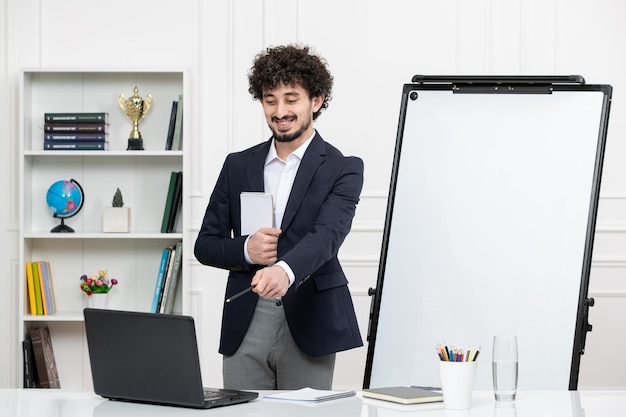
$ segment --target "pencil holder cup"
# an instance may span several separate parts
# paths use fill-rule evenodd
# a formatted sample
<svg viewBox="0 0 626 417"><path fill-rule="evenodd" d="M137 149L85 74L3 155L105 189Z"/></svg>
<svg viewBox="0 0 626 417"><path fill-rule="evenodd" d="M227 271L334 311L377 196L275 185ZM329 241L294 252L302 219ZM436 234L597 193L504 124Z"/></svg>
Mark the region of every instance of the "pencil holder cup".
<svg viewBox="0 0 626 417"><path fill-rule="evenodd" d="M445 409L464 410L471 408L472 394L476 377L477 365L477 361L465 362L457 362L439 361L439 372L441 385L443 394L444 405Z"/></svg>

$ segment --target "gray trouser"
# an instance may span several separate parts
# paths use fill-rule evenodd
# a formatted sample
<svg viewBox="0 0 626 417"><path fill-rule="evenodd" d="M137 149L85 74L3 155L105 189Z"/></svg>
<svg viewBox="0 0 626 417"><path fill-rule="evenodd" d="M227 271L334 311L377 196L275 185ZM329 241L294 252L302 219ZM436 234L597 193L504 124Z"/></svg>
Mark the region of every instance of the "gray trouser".
<svg viewBox="0 0 626 417"><path fill-rule="evenodd" d="M301 351L293 340L286 321L283 307L279 300L270 300L259 298L251 324L238 350L232 356L223 356L223 370L224 388L231 389L254 390L289 390L307 387L331 390L336 353L318 357L308 356Z"/></svg>

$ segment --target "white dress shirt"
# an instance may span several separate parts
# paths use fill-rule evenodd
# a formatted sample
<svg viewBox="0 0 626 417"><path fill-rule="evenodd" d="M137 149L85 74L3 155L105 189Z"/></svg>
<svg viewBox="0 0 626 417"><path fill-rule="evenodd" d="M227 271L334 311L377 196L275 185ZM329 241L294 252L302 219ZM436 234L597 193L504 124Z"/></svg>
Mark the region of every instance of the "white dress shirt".
<svg viewBox="0 0 626 417"><path fill-rule="evenodd" d="M273 196L274 208L274 227L280 228L285 210L295 179L299 166L304 155L315 134L315 132L310 138L293 152L287 156L286 160L281 159L277 154L274 140L272 140L269 151L266 157L264 172L264 190ZM295 275L287 263L283 261L279 261L275 265L282 267L286 272L289 278L289 285L291 286L295 279ZM245 256L248 263L253 264L245 248ZM244 247L247 248L247 240Z"/></svg>

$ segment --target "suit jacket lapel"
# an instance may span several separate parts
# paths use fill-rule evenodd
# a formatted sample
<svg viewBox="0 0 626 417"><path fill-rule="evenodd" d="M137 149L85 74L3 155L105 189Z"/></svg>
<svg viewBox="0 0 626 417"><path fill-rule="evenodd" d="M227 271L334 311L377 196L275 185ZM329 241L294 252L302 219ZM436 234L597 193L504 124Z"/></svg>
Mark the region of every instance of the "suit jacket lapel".
<svg viewBox="0 0 626 417"><path fill-rule="evenodd" d="M293 219L304 198L308 191L311 182L319 166L323 162L325 155L325 145L320 135L316 132L315 136L306 151L301 162L297 173L294 182L287 204L280 228L285 231Z"/></svg>
<svg viewBox="0 0 626 417"><path fill-rule="evenodd" d="M257 147L250 155L250 159L246 165L247 178L248 182L248 187L246 187L245 191L264 191L264 167L269 147L272 142L270 139L261 146Z"/></svg>

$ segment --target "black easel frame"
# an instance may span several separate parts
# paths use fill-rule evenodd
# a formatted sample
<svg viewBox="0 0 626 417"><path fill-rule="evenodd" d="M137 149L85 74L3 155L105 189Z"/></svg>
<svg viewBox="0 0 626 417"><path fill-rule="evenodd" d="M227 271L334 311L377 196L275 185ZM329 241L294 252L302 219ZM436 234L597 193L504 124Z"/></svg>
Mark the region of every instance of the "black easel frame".
<svg viewBox="0 0 626 417"><path fill-rule="evenodd" d="M457 76L418 76L413 77L411 84L404 85L403 90L396 144L377 283L375 289L369 289L372 297L368 335L369 341L363 387L387 385L428 385L436 383L432 377L423 379L419 366L397 361L406 361L402 354L377 353L378 336L383 329L386 337L394 337L392 343L400 345L417 341L406 337L412 330L407 327L413 320L394 322L400 332L380 328L382 315L386 314L383 295L386 283L387 263L390 257L390 248L403 246L394 241L395 237L392 233L394 223L394 215L397 209L399 175L405 169L399 165L402 160L403 141L421 139L413 137L405 138L405 128L407 124L407 108L424 92L449 92L453 94L488 95L557 95L561 92L576 93L595 92L601 94L601 107L597 121L597 137L591 138L596 141L591 184L587 201L588 206L582 208L589 211L586 218L583 255L580 261L580 278L574 330L572 338L571 361L568 388L573 390L577 388L581 356L584 352L586 335L592 326L588 323L588 308L593 305L593 299L588 298L588 288L600 186L612 89L610 85L587 85L581 76ZM402 299L396 298L389 300L395 310L404 303L408 306L414 304L413 293L400 291ZM381 378L372 385L372 378L377 369L401 369ZM398 279L402 283L402 277L394 276L387 286L397 286ZM485 351L491 340L480 340ZM439 341L422 341L431 345L434 358L434 344ZM485 363L491 361L486 351L482 359ZM404 259L395 258L393 268ZM406 263L417 261L407 255ZM416 233L410 237L420 240L420 234ZM410 277L412 281L422 277ZM523 352L520 361L523 365ZM400 243L412 244L408 241Z"/></svg>

